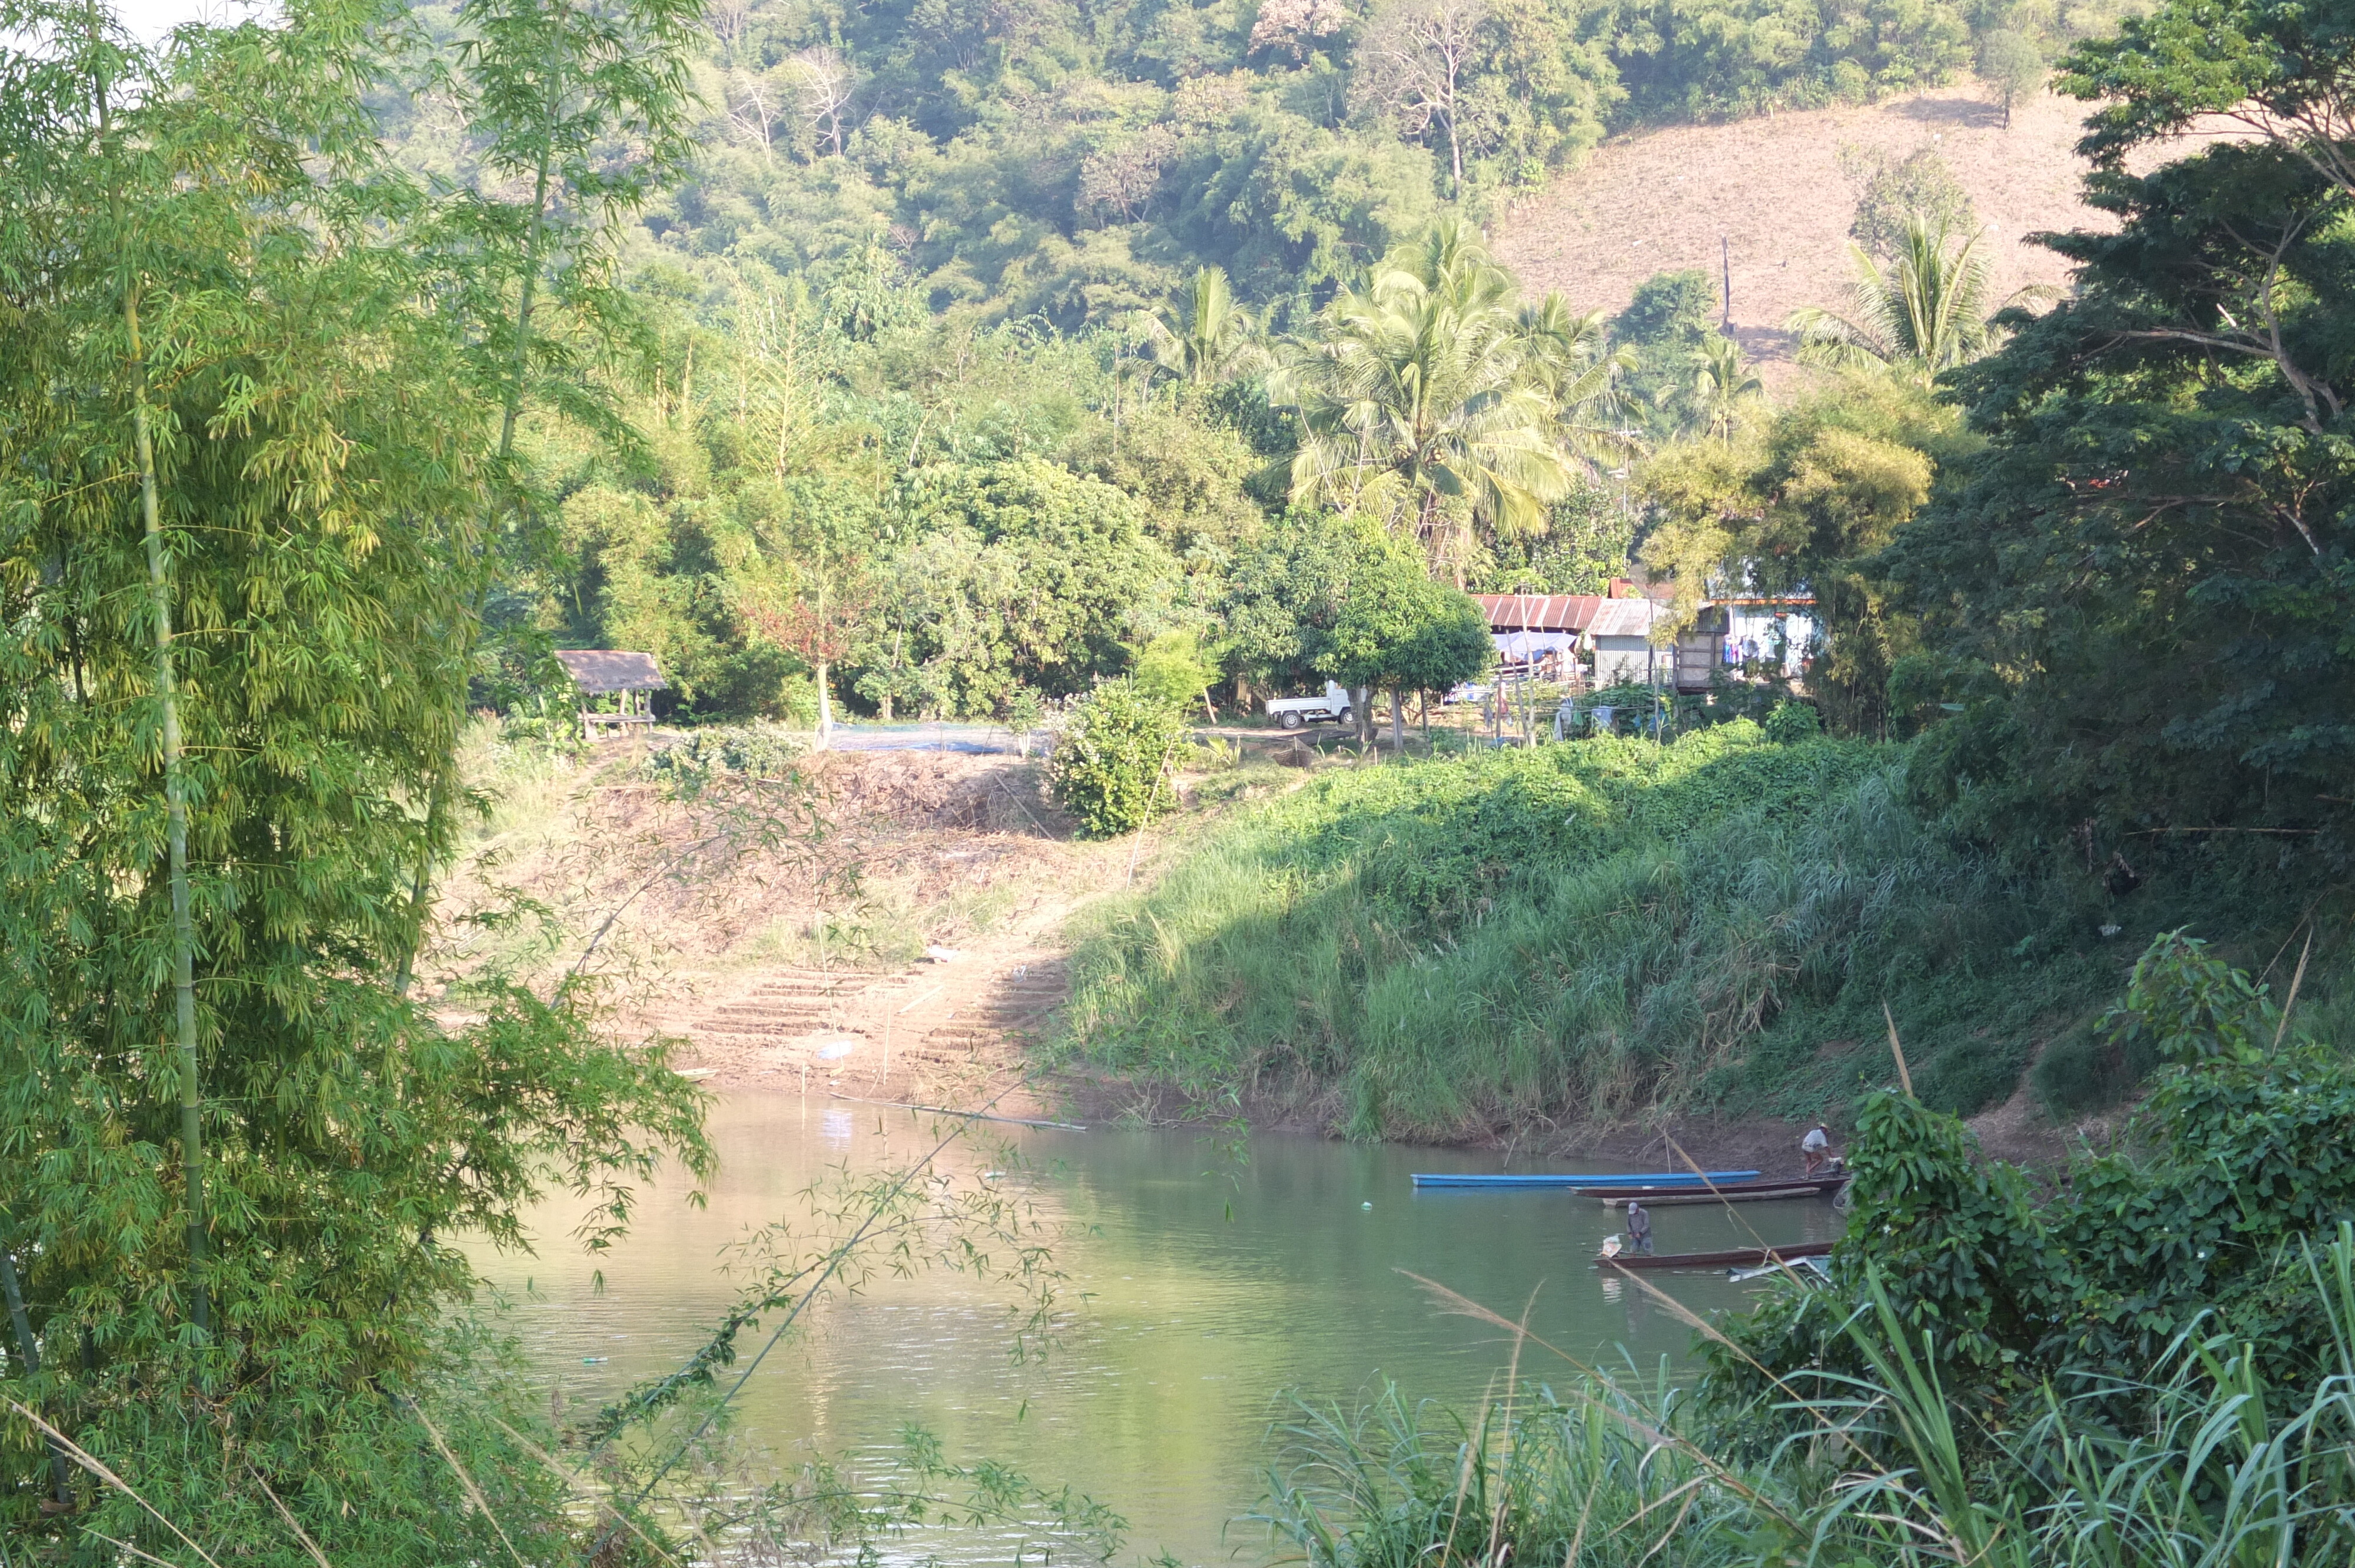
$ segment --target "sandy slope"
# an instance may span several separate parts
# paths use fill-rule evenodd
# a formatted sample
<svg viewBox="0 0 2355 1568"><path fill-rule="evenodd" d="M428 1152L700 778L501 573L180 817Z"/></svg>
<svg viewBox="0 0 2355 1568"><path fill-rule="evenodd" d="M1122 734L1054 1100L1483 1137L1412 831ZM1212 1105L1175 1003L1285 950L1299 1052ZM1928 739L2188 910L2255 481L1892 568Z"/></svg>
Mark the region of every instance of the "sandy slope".
<svg viewBox="0 0 2355 1568"><path fill-rule="evenodd" d="M1784 322L1800 305L1837 303L1851 274L1846 236L1857 194L1839 168L1843 144L1879 149L1899 158L1924 144L1936 148L1974 199L1998 300L2025 285L2066 282L2062 259L2028 240L2033 232L2106 226L2107 218L2077 199L2085 164L2073 152L2085 105L2047 95L2018 107L2009 127L1974 81L1868 107L1797 112L1720 125L1671 127L1613 141L1538 197L1520 206L1494 230L1496 249L1529 289L1561 289L1580 309L1619 310L1644 279L1665 269L1705 268L1715 280L1730 256L1734 333L1774 384L1793 375Z"/></svg>

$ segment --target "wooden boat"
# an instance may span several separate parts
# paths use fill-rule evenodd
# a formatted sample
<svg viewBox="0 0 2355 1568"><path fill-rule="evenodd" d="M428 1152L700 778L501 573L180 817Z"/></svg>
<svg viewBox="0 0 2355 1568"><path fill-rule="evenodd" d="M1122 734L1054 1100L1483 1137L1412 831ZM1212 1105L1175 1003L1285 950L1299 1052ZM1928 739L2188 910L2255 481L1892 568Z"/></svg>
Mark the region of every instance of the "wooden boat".
<svg viewBox="0 0 2355 1568"><path fill-rule="evenodd" d="M1755 1170L1710 1171L1700 1174L1635 1173L1600 1175L1562 1173L1524 1174L1444 1173L1414 1173L1411 1179L1415 1188L1572 1189L1589 1187L1598 1189L1643 1188L1686 1189L1701 1187L1704 1174L1708 1181L1721 1185L1755 1180L1761 1173Z"/></svg>
<svg viewBox="0 0 2355 1568"><path fill-rule="evenodd" d="M1618 1207L1636 1200L1653 1207L1812 1197L1836 1193L1850 1179L1846 1175L1809 1180L1730 1182L1655 1189L1600 1189L1578 1190L1576 1196L1599 1197L1604 1207Z"/></svg>
<svg viewBox="0 0 2355 1568"><path fill-rule="evenodd" d="M1626 1252L1611 1255L1598 1255L1593 1261L1597 1265L1645 1270L1755 1267L1777 1262L1828 1255L1835 1244L1828 1242L1790 1243L1771 1248L1749 1247L1706 1253L1677 1255L1646 1255Z"/></svg>

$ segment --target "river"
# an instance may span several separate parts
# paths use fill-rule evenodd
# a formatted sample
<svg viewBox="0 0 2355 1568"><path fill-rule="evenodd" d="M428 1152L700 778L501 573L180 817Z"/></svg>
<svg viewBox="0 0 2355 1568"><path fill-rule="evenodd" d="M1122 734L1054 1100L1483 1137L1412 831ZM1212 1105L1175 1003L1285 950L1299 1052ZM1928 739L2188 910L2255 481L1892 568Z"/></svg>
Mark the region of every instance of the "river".
<svg viewBox="0 0 2355 1568"><path fill-rule="evenodd" d="M874 1278L859 1295L829 1301L759 1369L742 1397L741 1435L788 1459L799 1446L885 1465L910 1422L938 1435L952 1459L998 1458L1106 1502L1130 1522L1124 1563L1167 1551L1188 1564L1264 1555L1264 1530L1230 1522L1256 1504L1284 1392L1353 1405L1391 1378L1409 1394L1475 1409L1509 1355L1506 1335L1442 1310L1401 1269L1425 1276L1529 1326L1565 1351L1614 1363L1687 1358L1690 1331L1640 1292L1598 1275L1588 1260L1617 1224L1615 1212L1561 1192L1414 1192L1411 1171L1497 1170L1495 1153L1358 1146L1292 1135L1253 1135L1240 1161L1192 1131L1020 1129L991 1126L953 1147L941 1163L960 1172L998 1168L1062 1234L1054 1249L1072 1319L1043 1358L1015 1358L1005 1292L953 1274ZM724 1163L698 1210L677 1181L647 1193L630 1237L593 1260L566 1244L580 1205L553 1200L532 1217L538 1256L483 1256L484 1273L516 1300L514 1328L549 1383L573 1410L676 1366L703 1342L737 1295L721 1250L747 1231L798 1211L797 1195L830 1170L902 1166L937 1141L934 1118L828 1098L737 1094L715 1107L709 1128ZM1825 1202L1657 1210L1661 1252L1832 1237L1841 1219ZM1652 1277L1696 1311L1738 1306L1750 1291L1711 1273ZM1541 1382L1560 1361L1532 1349L1522 1372ZM982 1562L986 1546L949 1546L945 1560Z"/></svg>

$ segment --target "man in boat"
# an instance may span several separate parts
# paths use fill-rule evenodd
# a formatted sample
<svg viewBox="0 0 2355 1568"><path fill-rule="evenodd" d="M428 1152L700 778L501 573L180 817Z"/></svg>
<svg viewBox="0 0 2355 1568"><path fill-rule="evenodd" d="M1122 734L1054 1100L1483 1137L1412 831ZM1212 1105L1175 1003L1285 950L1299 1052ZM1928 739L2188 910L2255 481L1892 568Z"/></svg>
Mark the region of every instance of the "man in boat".
<svg viewBox="0 0 2355 1568"><path fill-rule="evenodd" d="M1828 1161L1828 1137L1826 1126L1819 1121L1803 1138L1801 1148L1806 1176L1813 1179Z"/></svg>
<svg viewBox="0 0 2355 1568"><path fill-rule="evenodd" d="M1626 1206L1625 1228L1634 1250L1648 1256L1653 1251L1651 1217L1637 1201L1631 1198Z"/></svg>

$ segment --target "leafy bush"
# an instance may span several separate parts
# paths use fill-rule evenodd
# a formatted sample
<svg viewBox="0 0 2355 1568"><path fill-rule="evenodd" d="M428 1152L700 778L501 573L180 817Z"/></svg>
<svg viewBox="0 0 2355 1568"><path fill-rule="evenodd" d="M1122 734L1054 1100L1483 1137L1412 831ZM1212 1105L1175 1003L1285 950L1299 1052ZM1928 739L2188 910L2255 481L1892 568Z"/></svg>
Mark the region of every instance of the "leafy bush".
<svg viewBox="0 0 2355 1568"><path fill-rule="evenodd" d="M1071 704L1064 726L1046 766L1050 795L1091 836L1111 837L1140 829L1175 803L1168 763L1180 737L1180 723L1174 708L1150 696L1126 678L1105 683Z"/></svg>
<svg viewBox="0 0 2355 1568"><path fill-rule="evenodd" d="M692 730L677 744L649 755L642 768L645 774L655 780L675 781L707 779L715 774L733 774L754 778L773 779L793 776L808 749L808 736L781 726L753 724Z"/></svg>
<svg viewBox="0 0 2355 1568"><path fill-rule="evenodd" d="M1742 1401L1770 1393L1756 1367L1797 1379L1867 1372L1840 1327L1873 1275L1885 1283L1892 1313L1910 1336L1934 1329L1948 1395L2001 1423L2004 1411L2036 1411L2046 1379L2078 1387L2133 1377L2169 1354L2171 1340L2204 1319L2226 1341L2253 1347L2252 1372L2275 1383L2300 1384L2337 1354L2328 1321L2296 1302L2297 1246L2324 1239L2355 1210L2355 1163L2344 1158L2345 1128L2355 1124L2355 1070L2340 1050L2289 1033L2267 990L2213 957L2201 942L2173 931L2156 938L2134 970L2124 1004L2105 1015L2100 1028L2117 1050L2149 1049L2162 1059L2149 1100L2120 1144L2131 1153L2080 1151L2057 1193L2041 1196L2024 1171L1979 1158L1976 1137L1960 1122L1895 1091L1868 1097L1849 1151L1855 1204L1845 1241L1835 1255L1833 1289L1778 1297L1735 1333L1741 1349L1712 1356L1717 1392ZM2110 1397L2128 1407L2145 1397L2120 1385Z"/></svg>
<svg viewBox="0 0 2355 1568"><path fill-rule="evenodd" d="M1172 630L1160 634L1135 653L1130 678L1142 694L1178 714L1199 703L1207 690L1220 679L1216 664L1205 656L1199 635L1191 631Z"/></svg>
<svg viewBox="0 0 2355 1568"><path fill-rule="evenodd" d="M579 720L572 713L549 715L517 714L502 716L497 722L496 737L498 746L513 750L561 758L576 757L589 748Z"/></svg>
<svg viewBox="0 0 2355 1568"><path fill-rule="evenodd" d="M1808 703L1786 702L1776 706L1767 716L1763 726L1767 739L1781 744L1794 744L1815 737L1822 732L1816 708Z"/></svg>

